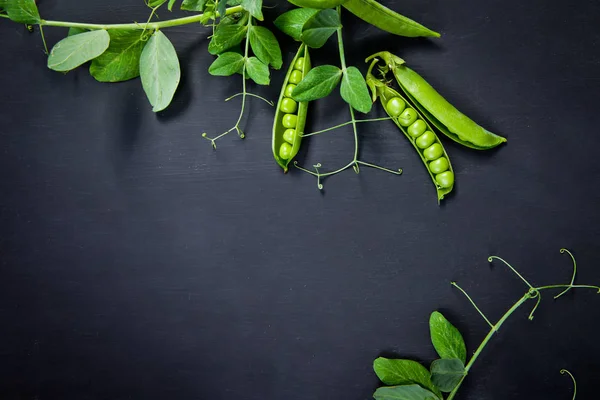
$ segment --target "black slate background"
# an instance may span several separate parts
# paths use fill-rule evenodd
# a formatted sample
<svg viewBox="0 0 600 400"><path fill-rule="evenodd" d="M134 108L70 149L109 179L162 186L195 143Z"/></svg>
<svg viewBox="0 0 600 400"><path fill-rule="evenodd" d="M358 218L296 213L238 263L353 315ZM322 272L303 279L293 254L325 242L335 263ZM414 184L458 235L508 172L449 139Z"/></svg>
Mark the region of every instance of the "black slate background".
<svg viewBox="0 0 600 400"><path fill-rule="evenodd" d="M209 77L206 31L195 26L167 30L180 53L184 79L170 110L153 115L138 81L109 85L96 83L83 68L65 76L48 70L39 37L8 21L0 20L0 399L368 399L378 384L370 363L379 355L408 357L428 363L436 357L428 338L428 313L441 309L462 331L472 352L487 332L486 324L449 281L458 280L492 319L498 318L527 290L525 285L497 262L491 269L486 259L491 253L504 257L537 285L569 281L571 270L570 258L559 253L561 246L573 250L579 263L578 283L600 284L597 246L600 233L598 150L600 146L598 98L600 87L600 2L585 0L567 6L564 2L391 0L384 3L442 32L442 40L392 38L346 14L347 60L364 69L363 58L376 51L389 50L402 56L458 107L491 130L507 135L509 144L496 151L481 154L445 141L457 174L456 192L438 208L432 183L408 143L389 122L361 126L361 159L405 169L402 177L364 168L358 177L351 170L325 181L325 191L320 193L313 178L296 170L285 177L271 159L270 138L273 110L253 99L245 124L248 139L224 138L215 152L200 134L228 129L235 120L239 102L221 103L240 88L240 80ZM598 338L600 297L582 290L554 302L548 292L533 322L526 319L529 307L518 310L485 350L459 394L460 399L571 399L572 384L559 370L566 367L578 377L578 399L593 399L600 370ZM142 1L41 0L40 9L44 18L96 22L144 21L148 13ZM353 150L352 133L347 128L308 140L299 160L308 165L319 162L331 170L347 163ZM347 110L333 97L312 106L310 128L315 130L348 120ZM272 99L277 96L284 72L273 73L273 86L251 90ZM336 49L333 43L313 56L320 63L336 63ZM55 44L67 30L46 28L49 44ZM290 60L295 46L282 37L285 59ZM272 18L288 5L279 2L268 14Z"/></svg>

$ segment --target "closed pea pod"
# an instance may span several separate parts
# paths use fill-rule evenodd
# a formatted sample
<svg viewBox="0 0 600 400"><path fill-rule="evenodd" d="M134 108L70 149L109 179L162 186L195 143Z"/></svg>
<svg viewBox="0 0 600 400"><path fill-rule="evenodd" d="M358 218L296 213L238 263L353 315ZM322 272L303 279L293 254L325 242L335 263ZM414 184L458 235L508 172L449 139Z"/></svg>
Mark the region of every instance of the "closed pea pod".
<svg viewBox="0 0 600 400"><path fill-rule="evenodd" d="M296 5L296 6L305 8L322 9L333 8L339 5L345 4L348 0L287 0L292 4Z"/></svg>
<svg viewBox="0 0 600 400"><path fill-rule="evenodd" d="M377 61L373 61L367 75L367 83L381 103L388 114L412 144L419 155L437 189L438 202L453 190L454 183L454 173L448 157L439 139L423 117L396 91L374 77L370 72ZM403 104L404 109L398 110L398 104Z"/></svg>
<svg viewBox="0 0 600 400"><path fill-rule="evenodd" d="M289 163L297 154L299 150L307 116L308 102L296 102L290 97L295 85L301 81L311 68L311 64L308 49L303 43L290 65L284 81L277 106L273 127L272 146L272 150L276 161L286 173L287 172Z"/></svg>

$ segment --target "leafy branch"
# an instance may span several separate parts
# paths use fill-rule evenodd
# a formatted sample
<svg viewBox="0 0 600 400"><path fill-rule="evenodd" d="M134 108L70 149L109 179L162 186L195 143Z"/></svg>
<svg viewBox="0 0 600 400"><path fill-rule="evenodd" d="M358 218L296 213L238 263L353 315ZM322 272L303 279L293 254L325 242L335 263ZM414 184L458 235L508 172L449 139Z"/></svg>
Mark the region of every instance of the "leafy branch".
<svg viewBox="0 0 600 400"><path fill-rule="evenodd" d="M566 249L561 249L560 253L566 253L571 257L573 264L573 272L571 280L568 284L561 284L541 286L533 286L512 266L500 257L492 256L488 258L489 263L495 260L500 261L519 277L529 288L525 294L507 310L501 318L493 325L490 320L481 310L467 293L456 283L452 281L452 285L461 291L489 326L490 330L467 363L466 358L467 352L465 343L461 334L442 314L436 311L432 313L429 321L431 338L434 347L440 358L432 363L429 371L421 364L410 360L379 358L375 360L374 365L375 372L379 378L386 386L377 389L373 395L376 400L408 399L415 400L444 400L442 393L449 393L445 400L453 400L475 362L489 342L509 317L524 304L530 300L537 300L528 317L532 320L545 290L562 289L562 291L553 298L557 299L572 289L579 288L593 289L600 293L600 287L591 285L579 285L575 284L577 265L573 254ZM561 374L568 374L574 382L574 389L573 400L576 395L576 380L569 371L562 369Z"/></svg>

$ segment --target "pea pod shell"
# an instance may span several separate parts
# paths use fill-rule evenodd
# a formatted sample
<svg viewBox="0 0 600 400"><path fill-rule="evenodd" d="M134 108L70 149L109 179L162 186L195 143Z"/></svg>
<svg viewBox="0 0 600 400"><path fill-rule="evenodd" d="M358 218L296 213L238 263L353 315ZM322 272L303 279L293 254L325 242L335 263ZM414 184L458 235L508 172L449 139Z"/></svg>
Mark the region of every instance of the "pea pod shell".
<svg viewBox="0 0 600 400"><path fill-rule="evenodd" d="M374 0L349 0L342 5L349 11L366 22L378 28L390 33L401 36L410 37L440 37L440 34L428 28L413 20L393 11Z"/></svg>
<svg viewBox="0 0 600 400"><path fill-rule="evenodd" d="M311 68L311 63L307 45L301 44L297 53L291 63L285 78L279 98L273 126L272 147L274 157L277 163L283 168L284 172L288 172L288 166L291 161L297 154L300 148L303 133L307 116L308 102L299 102L298 107L297 117L296 135L292 147L292 151L289 159L282 159L279 155L279 148L284 143L283 134L286 129L283 125L282 121L285 113L281 111L280 107L282 102L285 97L285 92L290 76L294 70L295 63L300 57L304 57L304 63L303 78Z"/></svg>
<svg viewBox="0 0 600 400"><path fill-rule="evenodd" d="M505 143L507 139L488 131L458 110L441 95L423 78L417 73L404 65L396 65L393 69L394 76L403 91L426 118L433 125L440 131L451 139L467 147L479 150L485 150L493 148Z"/></svg>
<svg viewBox="0 0 600 400"><path fill-rule="evenodd" d="M333 8L337 6L342 5L349 0L288 0L288 2L295 5L299 7L317 9L324 9Z"/></svg>
<svg viewBox="0 0 600 400"><path fill-rule="evenodd" d="M423 152L417 145L415 139L408 134L408 128L404 128L398 123L397 119L393 118L394 121L398 127L404 134L413 146L419 155L427 170L436 188L438 200L438 203L453 190L453 186L448 188L442 188L437 184L435 176L431 171L428 164L430 162L424 157ZM398 97L404 100L410 108L410 103L399 93L393 89L378 81L372 76L368 79L371 84L370 86L376 90L376 94L387 114L387 109L386 105L391 98ZM449 166L448 172L450 171L454 174L451 162L437 134L435 143L439 143L443 150L443 156L448 160ZM419 114L419 119L421 119L427 123L423 116ZM433 131L428 123L428 130Z"/></svg>

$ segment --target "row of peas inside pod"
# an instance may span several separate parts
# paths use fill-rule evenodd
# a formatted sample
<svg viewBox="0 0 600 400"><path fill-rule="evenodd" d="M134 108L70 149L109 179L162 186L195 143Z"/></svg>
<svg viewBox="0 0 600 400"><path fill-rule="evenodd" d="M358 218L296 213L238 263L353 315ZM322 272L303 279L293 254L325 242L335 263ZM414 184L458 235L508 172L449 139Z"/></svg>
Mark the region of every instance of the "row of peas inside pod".
<svg viewBox="0 0 600 400"><path fill-rule="evenodd" d="M278 164L287 172L289 163L298 153L303 134L307 116L308 102L296 102L292 97L292 93L296 87L296 85L302 81L311 68L310 58L307 45L302 44L292 62L286 76L279 99L273 129L273 153Z"/></svg>

